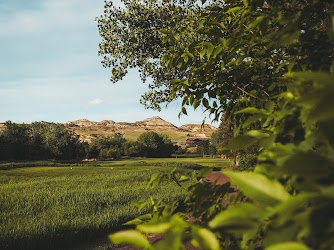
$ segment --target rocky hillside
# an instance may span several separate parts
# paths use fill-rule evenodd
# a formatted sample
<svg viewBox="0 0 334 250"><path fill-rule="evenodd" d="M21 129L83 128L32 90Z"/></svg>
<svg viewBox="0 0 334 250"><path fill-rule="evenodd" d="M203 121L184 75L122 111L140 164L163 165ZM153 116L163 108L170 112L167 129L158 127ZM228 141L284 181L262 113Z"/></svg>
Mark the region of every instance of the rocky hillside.
<svg viewBox="0 0 334 250"><path fill-rule="evenodd" d="M185 125L184 125L180 127L179 128L179 129L190 132L197 132L204 131L213 130L213 131L217 129L213 126L208 124L206 124L203 126L200 124L187 124Z"/></svg>
<svg viewBox="0 0 334 250"><path fill-rule="evenodd" d="M157 116L156 116L149 118L139 122L136 122L135 124L141 127L151 128L168 129L178 129L178 127L177 127L171 123L168 122Z"/></svg>
<svg viewBox="0 0 334 250"><path fill-rule="evenodd" d="M165 133L169 135L173 141L185 141L187 138L196 137L206 138L210 136L212 132L217 129L213 126L205 124L203 128L200 124L193 124L185 125L178 127L168 122L157 116L155 116L144 120L133 123L121 122L115 122L111 120L104 120L100 122L95 122L84 119L73 121L68 122L64 124L67 128L71 129L80 136L80 140L90 142L94 138L100 136L110 136L115 133L119 133L124 135L128 140L135 140L142 133L146 131L154 131L160 133Z"/></svg>
<svg viewBox="0 0 334 250"><path fill-rule="evenodd" d="M142 121L134 122L136 123L119 122L115 122L111 120L104 120L100 122L95 122L84 119L73 121L68 122L64 124L65 126L70 128L73 127L88 127L101 126L99 127L107 126L117 128L138 128L159 129L178 129L178 127L177 127L171 123L168 122L157 116L156 116L149 118Z"/></svg>
<svg viewBox="0 0 334 250"><path fill-rule="evenodd" d="M192 138L208 138L216 129L215 127L207 124L205 124L203 128L201 124L189 124L178 127L169 122L168 122L157 116L155 116L144 120L133 123L121 122L117 122L110 120L103 120L99 122L91 121L84 119L66 122L64 126L73 131L79 136L81 141L89 142L93 139L100 136L111 136L117 133L121 133L127 140L136 140L139 135L146 131L153 131L166 134L175 142L182 142ZM0 123L0 132L5 129L5 125Z"/></svg>
<svg viewBox="0 0 334 250"><path fill-rule="evenodd" d="M4 123L0 123L0 134L5 128L5 124Z"/></svg>

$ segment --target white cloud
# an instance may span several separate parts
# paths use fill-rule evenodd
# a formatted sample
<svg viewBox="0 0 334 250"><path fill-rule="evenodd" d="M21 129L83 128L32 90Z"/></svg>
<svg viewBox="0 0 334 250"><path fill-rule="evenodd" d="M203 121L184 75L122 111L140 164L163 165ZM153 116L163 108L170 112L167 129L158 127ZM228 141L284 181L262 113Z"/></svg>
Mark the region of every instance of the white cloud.
<svg viewBox="0 0 334 250"><path fill-rule="evenodd" d="M89 105L94 106L99 105L103 103L103 100L100 98L96 98L96 99L89 101Z"/></svg>

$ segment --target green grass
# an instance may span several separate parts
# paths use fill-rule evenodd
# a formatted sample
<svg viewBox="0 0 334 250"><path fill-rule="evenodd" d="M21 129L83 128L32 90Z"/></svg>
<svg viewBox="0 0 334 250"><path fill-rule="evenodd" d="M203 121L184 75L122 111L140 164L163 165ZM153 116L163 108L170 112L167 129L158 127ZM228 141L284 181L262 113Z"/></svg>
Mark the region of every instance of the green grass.
<svg viewBox="0 0 334 250"><path fill-rule="evenodd" d="M229 162L218 159L203 159L199 158L189 159L151 159L139 158L114 161L103 161L95 162L84 165L67 164L44 162L34 162L39 167L34 167L32 163L16 163L15 168L6 170L0 170L0 243L1 249L48 249L52 248L59 249L85 239L93 238L99 235L106 235L112 231L119 229L123 223L139 215L138 211L132 202L148 200L150 196L160 199L173 200L182 199L190 182L185 183L185 190L172 183L165 181L158 188L145 190L147 181L154 172L159 171L175 166L179 167L183 171L189 171L183 168L196 165L225 167L230 166ZM4 165L9 163L1 163L0 167Z"/></svg>
<svg viewBox="0 0 334 250"><path fill-rule="evenodd" d="M196 158L143 158L127 159L109 162L103 163L105 162L96 162L96 164L100 164L102 167L104 163L111 166L115 165L116 166L122 164L125 166L130 164L134 166L136 162L143 162L143 161L149 164L150 166L153 163L190 163L197 164L201 165L205 167L220 167L222 168L230 166L232 162L227 160L223 160L219 158L202 158L198 157Z"/></svg>

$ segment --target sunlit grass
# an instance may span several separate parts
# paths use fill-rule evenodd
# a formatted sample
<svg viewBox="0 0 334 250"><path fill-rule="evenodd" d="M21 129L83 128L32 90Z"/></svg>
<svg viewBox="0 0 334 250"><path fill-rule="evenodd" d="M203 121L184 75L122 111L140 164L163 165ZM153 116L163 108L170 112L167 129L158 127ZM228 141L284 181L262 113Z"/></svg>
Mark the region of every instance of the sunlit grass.
<svg viewBox="0 0 334 250"><path fill-rule="evenodd" d="M19 249L53 247L57 244L69 243L78 239L83 239L100 232L106 233L119 228L121 224L139 215L138 209L132 203L138 201L148 200L150 196L160 199L173 200L183 198L185 191L173 183L167 181L155 189L145 189L147 180L154 171L134 171L114 172L110 169L97 167L95 174L88 168L79 170L75 173L67 168L38 167L21 169L7 170L1 171L0 180L0 244L2 248Z"/></svg>
<svg viewBox="0 0 334 250"><path fill-rule="evenodd" d="M139 215L138 211L132 202L148 200L150 196L160 199L173 200L183 199L186 189L191 183L186 181L184 190L171 182L164 181L161 186L154 189L145 189L147 181L154 172L162 171L175 166L181 171L186 172L188 167L198 166L219 167L223 168L229 166L230 162L212 158L170 158L156 159L138 158L113 161L98 161L89 163L85 165L79 164L66 164L47 162L13 163L17 168L6 170L0 170L0 243L1 249L35 249L58 248L90 237L94 237L101 232L106 235L111 231L119 229L123 223ZM34 163L39 167L33 167Z"/></svg>

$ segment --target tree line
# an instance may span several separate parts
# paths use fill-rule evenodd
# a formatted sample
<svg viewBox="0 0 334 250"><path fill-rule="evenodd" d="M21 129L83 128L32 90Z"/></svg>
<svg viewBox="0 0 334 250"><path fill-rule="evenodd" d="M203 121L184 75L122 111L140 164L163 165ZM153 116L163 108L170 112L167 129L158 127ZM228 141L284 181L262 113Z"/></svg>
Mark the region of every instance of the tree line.
<svg viewBox="0 0 334 250"><path fill-rule="evenodd" d="M169 157L178 149L172 143L168 136L163 134L159 134L153 131L149 131L140 135L136 141L128 141L120 134L116 134L111 138L97 138L93 140L89 146L88 151L87 158L111 159L117 159L122 156L135 157L146 157L150 158L163 157Z"/></svg>
<svg viewBox="0 0 334 250"><path fill-rule="evenodd" d="M167 135L161 135L151 131L141 134L136 141L128 141L120 134L116 134L110 138L96 138L89 144L86 142L81 142L78 135L71 131L61 124L52 123L34 122L31 124L17 124L7 120L4 131L0 135L0 160L45 160L49 159L60 160L81 160L85 158L110 159L118 159L122 156L137 157L170 157L178 148L174 147Z"/></svg>

